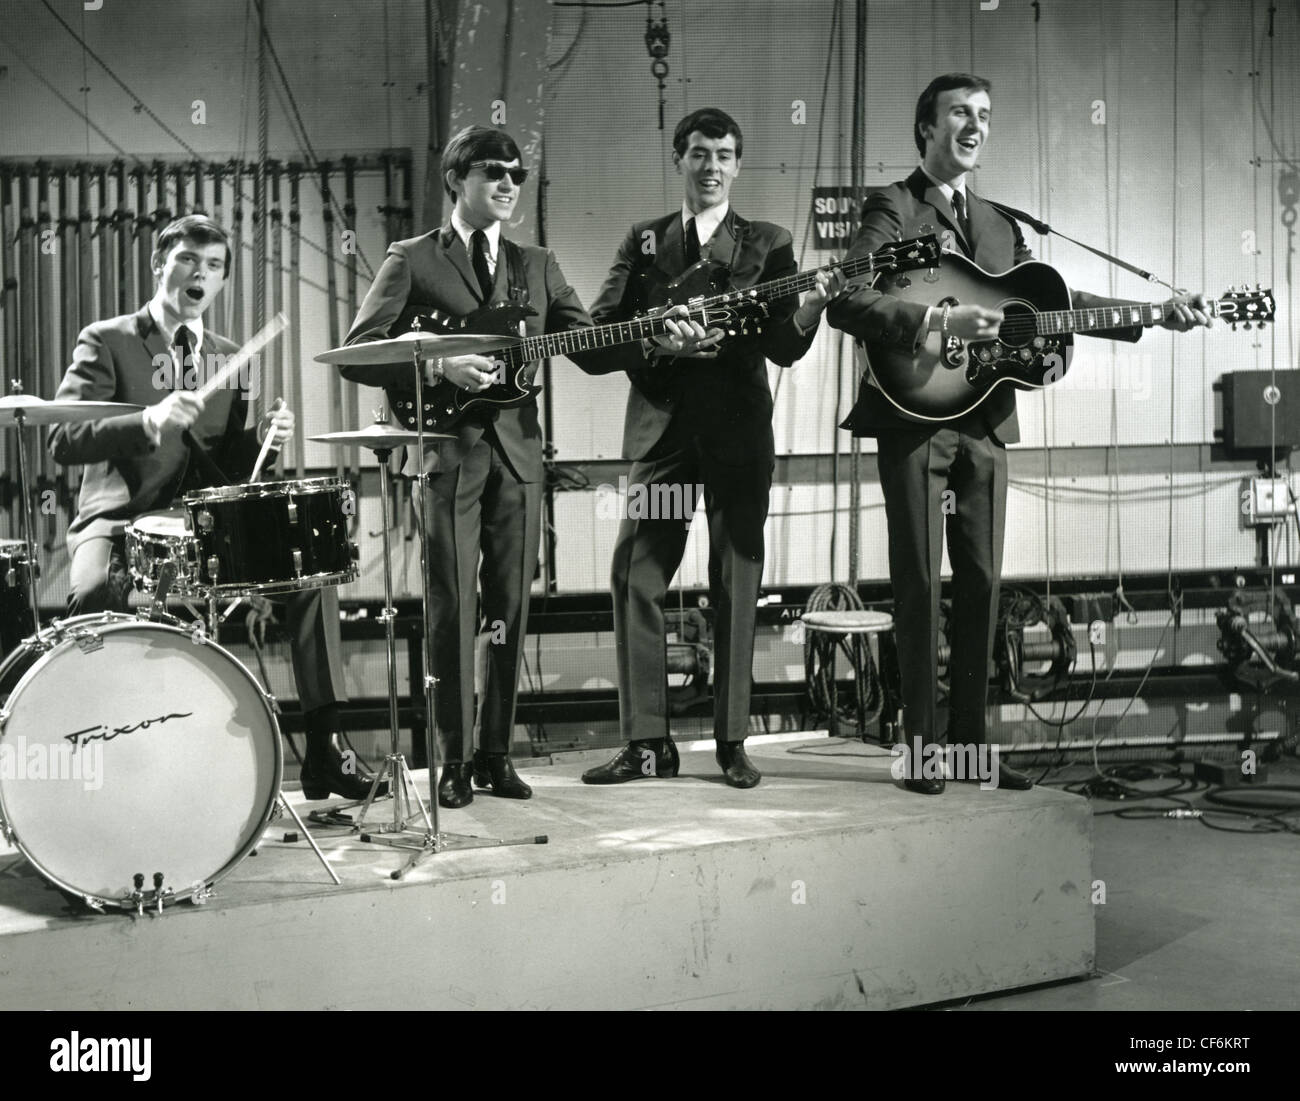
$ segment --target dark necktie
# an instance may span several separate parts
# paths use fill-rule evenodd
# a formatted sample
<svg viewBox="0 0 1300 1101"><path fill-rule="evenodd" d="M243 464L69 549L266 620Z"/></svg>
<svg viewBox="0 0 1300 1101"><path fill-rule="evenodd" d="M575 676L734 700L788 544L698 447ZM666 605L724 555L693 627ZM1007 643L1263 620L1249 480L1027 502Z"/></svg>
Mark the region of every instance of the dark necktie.
<svg viewBox="0 0 1300 1101"><path fill-rule="evenodd" d="M690 267L701 259L701 253L699 240L694 217L685 222L684 239L684 251L686 267Z"/></svg>
<svg viewBox="0 0 1300 1101"><path fill-rule="evenodd" d="M492 298L494 284L487 260L487 243L485 233L481 230L475 230L471 237L471 251L473 265L480 287L485 302Z"/></svg>
<svg viewBox="0 0 1300 1101"><path fill-rule="evenodd" d="M185 325L180 325L176 331L173 344L178 373L173 389L186 389L185 380L186 371L191 365L190 361L193 351L193 332Z"/></svg>
<svg viewBox="0 0 1300 1101"><path fill-rule="evenodd" d="M967 242L971 243L971 236L969 223L966 210L966 206L963 193L955 190L952 197L952 204L957 220L958 226Z"/></svg>

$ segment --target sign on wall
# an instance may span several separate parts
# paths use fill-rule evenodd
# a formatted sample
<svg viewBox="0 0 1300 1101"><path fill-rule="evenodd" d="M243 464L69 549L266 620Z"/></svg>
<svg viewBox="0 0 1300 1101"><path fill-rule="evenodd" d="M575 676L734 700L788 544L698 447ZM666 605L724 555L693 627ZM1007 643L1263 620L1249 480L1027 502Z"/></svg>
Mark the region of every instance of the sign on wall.
<svg viewBox="0 0 1300 1101"><path fill-rule="evenodd" d="M812 192L813 248L825 250L847 250L856 231L862 200L872 192L884 188L876 187L862 187L858 189L858 198L855 202L853 188L848 186L814 186Z"/></svg>

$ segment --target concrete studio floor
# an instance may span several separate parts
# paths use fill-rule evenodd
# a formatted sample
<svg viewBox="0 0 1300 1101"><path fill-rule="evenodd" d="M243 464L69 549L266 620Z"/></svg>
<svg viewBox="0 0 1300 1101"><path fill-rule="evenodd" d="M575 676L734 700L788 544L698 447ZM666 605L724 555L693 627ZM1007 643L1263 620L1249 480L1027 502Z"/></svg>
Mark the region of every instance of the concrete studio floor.
<svg viewBox="0 0 1300 1101"><path fill-rule="evenodd" d="M1300 954L1295 947L1300 925L1300 855L1296 833L1230 833L1208 828L1198 820L1130 819L1101 813L1125 804L1094 799L1094 876L1106 884L1106 903L1096 907L1097 977L1087 980L1048 986L949 1005L969 1010L1294 1010L1300 1007ZM1291 785L1294 790L1276 795L1280 806L1300 803L1300 762L1290 757L1269 766L1269 785ZM1244 829L1245 819L1214 816L1212 822ZM1195 806L1203 804L1204 788L1186 797ZM1055 777L1082 778L1087 772L1076 770ZM1300 818L1293 814L1287 819L1295 826Z"/></svg>

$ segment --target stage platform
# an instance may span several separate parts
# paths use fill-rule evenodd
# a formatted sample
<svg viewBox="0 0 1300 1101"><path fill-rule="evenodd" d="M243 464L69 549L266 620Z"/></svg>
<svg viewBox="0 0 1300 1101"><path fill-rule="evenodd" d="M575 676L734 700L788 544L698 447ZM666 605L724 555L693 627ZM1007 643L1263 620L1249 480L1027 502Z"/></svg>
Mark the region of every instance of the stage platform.
<svg viewBox="0 0 1300 1101"><path fill-rule="evenodd" d="M280 819L202 907L182 902L156 917L76 912L16 852L0 848L0 1009L884 1009L923 1005L1089 974L1094 960L1091 812L1087 800L1046 789L1014 793L952 783L941 797L918 796L896 787L882 749L809 734L798 741L746 742L765 778L757 789L739 792L724 785L708 744L683 753L683 777L600 788L584 786L578 777L593 761L558 757L523 772L536 793L527 803L478 794L469 809L441 813L444 830L498 837L549 835L549 844L450 852L429 857L400 882L389 878L408 854L364 843L345 829L314 830L343 885L335 888L305 842L282 841L293 820ZM303 812L317 807L289 789L285 796Z"/></svg>

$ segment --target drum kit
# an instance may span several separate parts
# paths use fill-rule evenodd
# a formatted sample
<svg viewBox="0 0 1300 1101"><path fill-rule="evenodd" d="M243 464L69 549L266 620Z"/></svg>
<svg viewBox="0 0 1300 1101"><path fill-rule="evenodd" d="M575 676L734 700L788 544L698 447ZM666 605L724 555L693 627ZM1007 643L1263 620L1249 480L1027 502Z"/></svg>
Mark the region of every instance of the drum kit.
<svg viewBox="0 0 1300 1101"><path fill-rule="evenodd" d="M28 479L25 428L76 423L137 411L142 407L110 402L49 401L17 392L0 400L0 430L16 430L24 540L0 540L0 633L0 670L0 838L9 843L50 883L97 911L159 912L175 901L205 902L215 884L254 850L271 822L283 812L292 816L336 885L340 880L281 790L282 752L275 700L245 665L218 643L218 602L349 583L358 577L357 550L348 538L352 488L340 478L314 478L213 487L184 495L181 508L138 516L126 527L127 559L137 588L153 595L152 605L136 614L90 614L40 624L36 595L37 560ZM337 447L359 446L373 452L380 468L390 750L352 829L362 840L415 851L395 880L428 855L457 848L544 843L546 836L502 840L447 834L439 826L435 789L438 758L430 645L422 646L430 799L425 806L399 747L396 638L390 545L389 458L400 447L423 449L434 433L395 430L379 415L368 429L310 437ZM427 358L501 349L511 337L421 334L322 352L317 361L335 365L413 363L417 408L423 407L422 366ZM166 611L167 595L207 603L207 617L184 623ZM392 817L366 824L381 781L391 779ZM342 804L324 821L351 823ZM423 601L425 640L432 639L427 601ZM422 564L427 562L427 543L421 522ZM418 507L423 475L413 478Z"/></svg>

